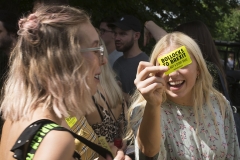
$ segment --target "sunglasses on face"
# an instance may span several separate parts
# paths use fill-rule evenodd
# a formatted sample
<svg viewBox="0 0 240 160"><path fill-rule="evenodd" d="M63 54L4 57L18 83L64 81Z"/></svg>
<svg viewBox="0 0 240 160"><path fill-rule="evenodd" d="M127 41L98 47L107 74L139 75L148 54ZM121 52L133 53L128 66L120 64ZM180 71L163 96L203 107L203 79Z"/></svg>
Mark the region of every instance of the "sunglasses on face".
<svg viewBox="0 0 240 160"><path fill-rule="evenodd" d="M86 52L94 52L100 55L98 55L98 56L101 63L103 63L104 55L104 48L101 44L101 46L92 48L88 48L82 49L79 51L83 53Z"/></svg>

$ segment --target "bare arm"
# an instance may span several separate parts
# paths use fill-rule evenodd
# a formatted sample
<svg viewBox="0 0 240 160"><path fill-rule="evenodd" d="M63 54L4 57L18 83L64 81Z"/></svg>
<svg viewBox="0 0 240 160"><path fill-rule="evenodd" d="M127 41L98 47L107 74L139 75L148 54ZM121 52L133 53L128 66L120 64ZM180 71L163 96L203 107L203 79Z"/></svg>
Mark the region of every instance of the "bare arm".
<svg viewBox="0 0 240 160"><path fill-rule="evenodd" d="M162 95L165 88L165 82L163 78L162 79L162 75L167 69L167 67L163 66L154 66L148 62L140 62L139 64L136 78L134 82L136 84L137 88L139 91L143 96L147 102L145 108L142 121L139 128L137 135L137 139L139 146L139 148L143 154L149 157L153 157L154 156L158 153L160 149L161 137L161 121L160 123L161 115L161 111Z"/></svg>
<svg viewBox="0 0 240 160"><path fill-rule="evenodd" d="M73 154L75 149L74 139L72 135L68 132L62 131L58 131L52 130L54 131L50 131L43 140L38 149L34 157L34 160L41 160L45 159L45 160L49 159L54 160L68 160L72 159Z"/></svg>
<svg viewBox="0 0 240 160"><path fill-rule="evenodd" d="M160 107L154 107L150 105L147 104L145 109L142 121L139 128L137 136L138 140L139 147L142 152L145 155L149 157L153 157L154 156L158 153L160 149L161 132L160 117L161 119L160 112Z"/></svg>
<svg viewBox="0 0 240 160"><path fill-rule="evenodd" d="M157 41L161 39L161 38L167 34L167 33L164 29L160 27L155 23L152 21L146 21L144 27L145 25L144 30L144 46L146 46L146 45L152 37Z"/></svg>

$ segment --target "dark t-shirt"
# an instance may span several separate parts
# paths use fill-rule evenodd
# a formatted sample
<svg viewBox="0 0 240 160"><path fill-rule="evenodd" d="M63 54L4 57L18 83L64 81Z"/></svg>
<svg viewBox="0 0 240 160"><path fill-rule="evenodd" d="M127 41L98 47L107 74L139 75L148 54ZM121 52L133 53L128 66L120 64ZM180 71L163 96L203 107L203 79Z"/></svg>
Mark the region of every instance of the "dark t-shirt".
<svg viewBox="0 0 240 160"><path fill-rule="evenodd" d="M136 77L137 70L139 62L142 61L149 61L149 56L145 53L143 52L138 55L134 57L130 58L124 58L124 56L119 57L115 62L113 66L113 69L116 73L118 77L118 79L122 84L122 88L123 92L127 93L131 95L132 95L135 90L136 87L135 86L134 81Z"/></svg>

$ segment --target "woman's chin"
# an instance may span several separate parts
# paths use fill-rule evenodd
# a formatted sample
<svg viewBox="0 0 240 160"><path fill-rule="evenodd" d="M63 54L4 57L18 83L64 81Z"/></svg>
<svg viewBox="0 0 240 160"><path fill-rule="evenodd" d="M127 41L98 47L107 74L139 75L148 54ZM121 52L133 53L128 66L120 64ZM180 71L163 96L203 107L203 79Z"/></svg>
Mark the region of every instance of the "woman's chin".
<svg viewBox="0 0 240 160"><path fill-rule="evenodd" d="M180 98L182 97L182 95L178 93L170 92L166 92L167 98L171 100L171 99Z"/></svg>
<svg viewBox="0 0 240 160"><path fill-rule="evenodd" d="M92 96L96 94L97 92L97 87L95 88L91 88L91 94Z"/></svg>

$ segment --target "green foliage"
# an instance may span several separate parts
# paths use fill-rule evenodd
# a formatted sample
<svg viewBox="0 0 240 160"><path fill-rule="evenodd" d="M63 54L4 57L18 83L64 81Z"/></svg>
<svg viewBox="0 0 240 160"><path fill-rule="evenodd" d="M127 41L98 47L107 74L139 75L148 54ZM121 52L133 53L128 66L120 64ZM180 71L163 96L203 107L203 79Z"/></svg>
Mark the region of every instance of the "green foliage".
<svg viewBox="0 0 240 160"><path fill-rule="evenodd" d="M240 42L240 9L233 9L232 11L232 15L230 16L224 16L223 21L218 22L216 23L218 27L217 28L217 32L216 39L228 41L236 41Z"/></svg>
<svg viewBox="0 0 240 160"><path fill-rule="evenodd" d="M148 20L153 20L160 26L169 31L170 31L179 24L183 23L187 21L196 20L200 20L204 22L209 28L211 32L214 37L221 38L229 40L235 40L236 34L235 32L238 31L239 14L237 14L235 18L235 11L233 17L228 18L231 14L231 9L237 8L239 4L239 0L139 0L141 1L133 0L69 0L69 5L84 9L91 15L93 24L98 27L100 21L103 17L107 17L112 16L118 17L125 14L130 14L135 16L139 18L143 23ZM9 0L0 0L0 9L8 9L13 11L21 15L26 13L31 12L33 5L33 0L11 0L11 4ZM223 37L219 36L219 32L223 34ZM220 23L224 22L224 24Z"/></svg>

